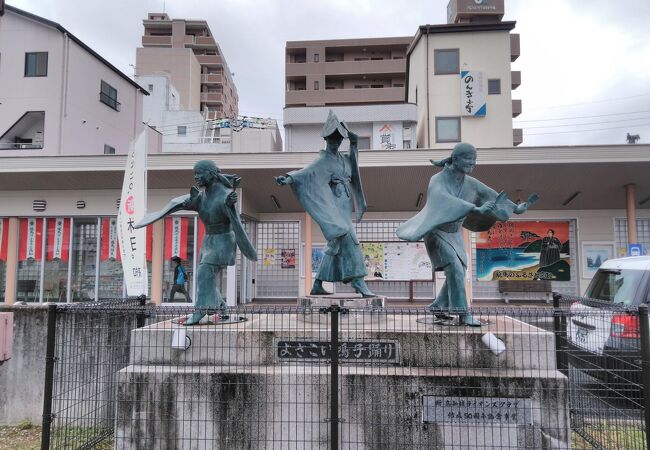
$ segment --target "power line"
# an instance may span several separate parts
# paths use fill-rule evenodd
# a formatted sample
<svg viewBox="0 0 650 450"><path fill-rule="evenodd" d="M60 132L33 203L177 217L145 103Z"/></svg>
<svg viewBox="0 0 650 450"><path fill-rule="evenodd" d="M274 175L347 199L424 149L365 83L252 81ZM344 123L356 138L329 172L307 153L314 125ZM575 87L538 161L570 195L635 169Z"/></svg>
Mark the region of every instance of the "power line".
<svg viewBox="0 0 650 450"><path fill-rule="evenodd" d="M558 134L575 133L589 132L596 131L600 131L616 129L629 129L632 127L646 126L650 126L650 122L645 124L641 124L631 125L616 127L608 127L593 129L582 130L562 131L553 132L531 133L526 133L526 129L523 130L524 132L527 136L542 135Z"/></svg>
<svg viewBox="0 0 650 450"><path fill-rule="evenodd" d="M551 128L563 127L582 126L586 126L611 123L627 122L637 120L645 120L650 119L650 115L645 117L635 118L629 118L617 120L597 122L578 123L572 124L557 125L535 126L526 126L525 129Z"/></svg>
<svg viewBox="0 0 650 450"><path fill-rule="evenodd" d="M519 120L515 120L516 123L523 122L540 122L562 120L582 119L587 118L595 118L615 116L622 115L642 113L646 113L650 112L650 110L640 110L642 111L637 111L621 113L615 113L605 114L586 116L579 116L565 117L555 118L539 119Z"/></svg>
<svg viewBox="0 0 650 450"><path fill-rule="evenodd" d="M600 100L593 101L559 105L536 107L528 108L532 110L549 109L563 107L576 106L590 104L603 103L623 100L641 97L650 96L650 93L644 93L642 94L638 94L631 96L620 97Z"/></svg>

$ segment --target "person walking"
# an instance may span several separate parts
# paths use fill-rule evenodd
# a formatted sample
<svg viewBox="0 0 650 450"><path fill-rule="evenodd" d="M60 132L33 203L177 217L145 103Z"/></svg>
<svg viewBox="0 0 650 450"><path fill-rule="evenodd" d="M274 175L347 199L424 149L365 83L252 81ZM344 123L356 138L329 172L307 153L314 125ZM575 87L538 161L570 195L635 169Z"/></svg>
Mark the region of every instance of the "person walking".
<svg viewBox="0 0 650 450"><path fill-rule="evenodd" d="M173 284L169 296L169 301L173 303L175 295L178 292L184 294L187 302L192 304L192 301L185 287L185 283L187 280L187 275L182 265L182 261L180 257L176 256L170 258L172 262L176 264L174 271Z"/></svg>

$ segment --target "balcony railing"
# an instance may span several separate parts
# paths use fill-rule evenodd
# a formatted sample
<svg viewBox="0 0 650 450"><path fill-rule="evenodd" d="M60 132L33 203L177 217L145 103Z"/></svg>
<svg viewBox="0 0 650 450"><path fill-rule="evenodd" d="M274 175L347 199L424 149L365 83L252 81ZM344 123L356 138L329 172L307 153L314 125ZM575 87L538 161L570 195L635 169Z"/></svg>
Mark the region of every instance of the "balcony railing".
<svg viewBox="0 0 650 450"><path fill-rule="evenodd" d="M119 112L121 109L121 103L119 102L115 99L102 92L100 92L100 101L113 109Z"/></svg>
<svg viewBox="0 0 650 450"><path fill-rule="evenodd" d="M158 45L165 46L170 46L172 42L172 36L155 36L143 35L142 38L142 46L154 46Z"/></svg>
<svg viewBox="0 0 650 450"><path fill-rule="evenodd" d="M214 84L223 83L223 76L220 74L202 74L202 83L205 84Z"/></svg>
<svg viewBox="0 0 650 450"><path fill-rule="evenodd" d="M344 104L348 103L383 102L404 102L404 87L389 87L387 88L371 88L349 89L309 90L293 90L285 92L285 102L287 106L294 105L335 103Z"/></svg>
<svg viewBox="0 0 650 450"><path fill-rule="evenodd" d="M5 150L28 149L43 149L43 143L16 143L4 142L0 142L0 150Z"/></svg>
<svg viewBox="0 0 650 450"><path fill-rule="evenodd" d="M338 61L319 63L286 63L286 76L297 76L323 74L328 75L387 74L405 74L406 70L406 59L384 59L382 60L344 61Z"/></svg>

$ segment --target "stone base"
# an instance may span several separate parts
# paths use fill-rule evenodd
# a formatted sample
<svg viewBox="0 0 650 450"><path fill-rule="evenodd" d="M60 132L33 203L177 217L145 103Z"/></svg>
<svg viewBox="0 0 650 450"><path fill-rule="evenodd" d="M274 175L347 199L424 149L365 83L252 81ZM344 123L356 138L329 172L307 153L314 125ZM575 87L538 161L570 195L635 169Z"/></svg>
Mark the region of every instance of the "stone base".
<svg viewBox="0 0 650 450"><path fill-rule="evenodd" d="M365 298L360 294L333 294L331 295L309 295L298 297L298 306L305 307L327 307L337 305L343 308L362 308L366 309L379 308L384 308L386 297L382 296L369 297Z"/></svg>
<svg viewBox="0 0 650 450"><path fill-rule="evenodd" d="M556 370L553 334L504 315L482 318L487 324L479 329L426 323L427 315L418 312L397 314L385 309L373 309L340 315L340 385L341 448L368 449L435 448L477 448L487 444L494 448L569 448L568 386L566 377ZM330 315L318 314L316 308L305 308L305 314L238 314L248 320L219 326L186 327L166 321L132 331L130 362L119 374L115 449L268 449L328 449L329 427L329 320L308 322L304 317L308 312L329 319ZM490 420L487 413L480 417L448 415L452 410L436 410L435 414L425 411L425 397L463 400L473 398L523 399L527 406L516 422ZM375 354L354 360L355 348L360 342L390 348L390 357L373 359ZM503 343L505 349L494 353L484 342L488 332ZM187 349L171 347L184 332L192 343Z"/></svg>

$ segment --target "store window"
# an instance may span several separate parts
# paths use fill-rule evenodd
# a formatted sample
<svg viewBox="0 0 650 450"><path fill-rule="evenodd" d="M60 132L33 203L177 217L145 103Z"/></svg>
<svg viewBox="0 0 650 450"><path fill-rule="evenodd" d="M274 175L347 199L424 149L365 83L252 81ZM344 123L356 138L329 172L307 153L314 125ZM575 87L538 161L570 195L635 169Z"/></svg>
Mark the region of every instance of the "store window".
<svg viewBox="0 0 650 450"><path fill-rule="evenodd" d="M5 302L6 292L6 287L5 283L6 277L6 266L8 246L8 236L9 218L0 218L0 302Z"/></svg>
<svg viewBox="0 0 650 450"><path fill-rule="evenodd" d="M43 231L45 219L41 218L20 218L19 255L19 259L17 271L16 301L37 302L40 300L40 292L44 236Z"/></svg>
<svg viewBox="0 0 650 450"><path fill-rule="evenodd" d="M194 217L173 216L165 218L164 227L165 238L164 243L163 284L162 289L163 303L187 303L187 299L183 294L179 292L175 294L174 299L170 298L171 289L174 283L174 273L175 265L171 260L172 257L177 256L181 258L183 267L187 276L187 279L184 286L192 300L194 297L194 268L195 254L200 251L200 246L195 246L195 230L196 224ZM196 241L200 242L203 234L204 234L202 225L200 234L198 228L196 233L201 235Z"/></svg>
<svg viewBox="0 0 650 450"><path fill-rule="evenodd" d="M73 227L71 275L70 298L72 302L91 301L95 299L95 285L98 249L98 222L97 218L75 218Z"/></svg>
<svg viewBox="0 0 650 450"><path fill-rule="evenodd" d="M70 256L71 218L50 218L46 219L46 227L47 231L46 238L43 284L43 296L42 301L49 302L67 302L67 288L68 272Z"/></svg>

